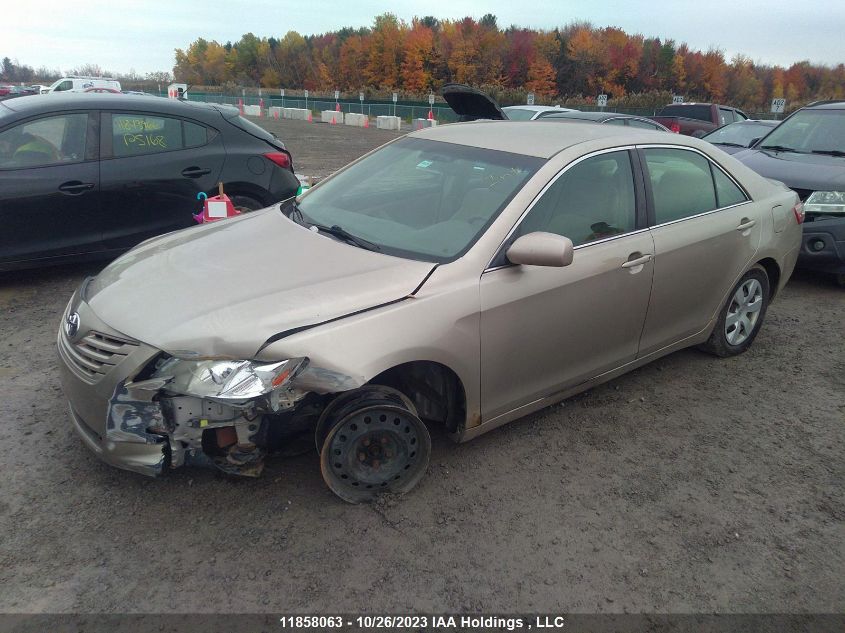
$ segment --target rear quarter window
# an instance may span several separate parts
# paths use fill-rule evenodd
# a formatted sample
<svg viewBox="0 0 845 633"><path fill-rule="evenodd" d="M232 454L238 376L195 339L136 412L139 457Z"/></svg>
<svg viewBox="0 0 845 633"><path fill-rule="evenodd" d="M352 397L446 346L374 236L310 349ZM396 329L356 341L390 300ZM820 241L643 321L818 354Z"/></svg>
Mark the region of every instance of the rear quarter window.
<svg viewBox="0 0 845 633"><path fill-rule="evenodd" d="M711 122L711 108L707 105L675 105L665 107L660 111L658 116L670 116L681 117Z"/></svg>

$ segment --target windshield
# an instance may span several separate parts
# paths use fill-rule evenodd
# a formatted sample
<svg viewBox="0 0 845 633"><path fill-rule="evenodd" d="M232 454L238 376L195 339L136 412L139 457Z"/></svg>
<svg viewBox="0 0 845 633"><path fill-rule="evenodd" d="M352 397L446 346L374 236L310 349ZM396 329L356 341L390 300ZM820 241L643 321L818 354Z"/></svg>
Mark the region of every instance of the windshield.
<svg viewBox="0 0 845 633"><path fill-rule="evenodd" d="M508 202L544 161L535 157L413 138L403 138L375 152L304 195L299 205L306 221L329 227L340 227L349 233L377 245L381 252L410 258L443 263L458 258L470 248Z"/></svg>
<svg viewBox="0 0 845 633"><path fill-rule="evenodd" d="M740 145L743 147L747 147L753 139L760 139L774 128L770 125L741 122L727 125L716 130L702 137L711 143L732 144Z"/></svg>
<svg viewBox="0 0 845 633"><path fill-rule="evenodd" d="M516 121L524 121L531 120L536 113L536 111L527 109L519 108L507 107L503 109L509 120Z"/></svg>
<svg viewBox="0 0 845 633"><path fill-rule="evenodd" d="M836 151L845 151L845 110L806 109L799 111L775 128L762 142L758 147L763 149L776 147L804 153Z"/></svg>

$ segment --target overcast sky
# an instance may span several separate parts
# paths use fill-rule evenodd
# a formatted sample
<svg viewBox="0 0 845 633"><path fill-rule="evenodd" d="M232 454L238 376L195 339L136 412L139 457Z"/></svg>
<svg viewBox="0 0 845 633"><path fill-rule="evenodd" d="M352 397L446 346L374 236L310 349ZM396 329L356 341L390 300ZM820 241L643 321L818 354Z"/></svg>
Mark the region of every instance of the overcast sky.
<svg viewBox="0 0 845 633"><path fill-rule="evenodd" d="M495 14L502 29L510 25L549 29L577 20L588 20L596 26L617 26L629 32L686 42L694 49L722 48L728 58L740 52L758 62L785 65L802 60L833 65L845 62L845 0L626 0L622 1L572 0L521 2L510 0L393 0L390 4L368 0L323 1L291 0L229 0L222 2L191 0L145 0L131 4L104 0L4 0L3 35L0 39L0 57L7 56L34 67L45 66L64 70L91 62L114 72L172 70L175 48L184 48L198 37L221 42L236 41L244 33L280 37L290 30L312 35L348 26L370 26L374 16L389 10L408 22L414 16L433 15L439 18L479 17L488 12Z"/></svg>

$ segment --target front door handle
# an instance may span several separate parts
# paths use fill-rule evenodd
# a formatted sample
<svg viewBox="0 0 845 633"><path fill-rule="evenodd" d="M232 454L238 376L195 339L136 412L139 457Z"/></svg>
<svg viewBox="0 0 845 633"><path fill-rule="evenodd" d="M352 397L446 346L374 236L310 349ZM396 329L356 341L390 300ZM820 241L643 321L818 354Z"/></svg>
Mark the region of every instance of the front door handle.
<svg viewBox="0 0 845 633"><path fill-rule="evenodd" d="M201 168L201 167L192 166L185 169L180 173L185 177L190 178L197 178L211 173L210 169Z"/></svg>
<svg viewBox="0 0 845 633"><path fill-rule="evenodd" d="M628 260L622 264L622 268L628 269L637 267L643 265L651 260L653 256L652 254L634 253L630 255Z"/></svg>
<svg viewBox="0 0 845 633"><path fill-rule="evenodd" d="M60 185L57 190L69 195L79 195L94 188L94 183L84 183L80 181L69 181Z"/></svg>
<svg viewBox="0 0 845 633"><path fill-rule="evenodd" d="M742 218L740 225L736 227L736 230L742 232L748 230L756 225L756 220L751 219L747 218Z"/></svg>

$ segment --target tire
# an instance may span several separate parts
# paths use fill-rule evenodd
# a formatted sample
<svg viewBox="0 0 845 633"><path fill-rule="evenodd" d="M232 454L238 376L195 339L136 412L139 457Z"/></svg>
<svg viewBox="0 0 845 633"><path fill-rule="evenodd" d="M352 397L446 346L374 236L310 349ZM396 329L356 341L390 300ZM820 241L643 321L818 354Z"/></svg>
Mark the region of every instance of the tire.
<svg viewBox="0 0 845 633"><path fill-rule="evenodd" d="M731 291L721 311L716 324L707 342L702 345L701 349L720 357L729 357L743 353L750 347L757 335L764 321L769 302L770 295L769 278L764 268L754 265L739 281Z"/></svg>
<svg viewBox="0 0 845 633"><path fill-rule="evenodd" d="M322 475L328 487L340 498L351 503L371 502L378 494L387 492L402 494L414 488L426 472L431 452L431 442L428 430L404 397L394 390L381 387L366 387L345 396L326 416L317 432L319 436L325 433L320 450Z"/></svg>
<svg viewBox="0 0 845 633"><path fill-rule="evenodd" d="M235 194L230 196L230 198L235 208L243 213L258 210L266 207L260 200L247 195Z"/></svg>

